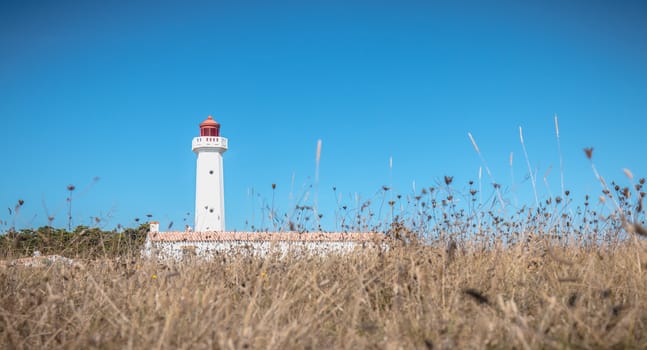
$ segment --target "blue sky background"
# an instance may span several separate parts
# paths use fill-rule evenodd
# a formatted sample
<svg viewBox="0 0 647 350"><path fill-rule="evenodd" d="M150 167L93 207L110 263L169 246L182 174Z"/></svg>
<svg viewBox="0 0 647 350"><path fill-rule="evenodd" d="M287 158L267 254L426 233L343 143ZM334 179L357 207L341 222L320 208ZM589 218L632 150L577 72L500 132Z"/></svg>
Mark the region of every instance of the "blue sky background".
<svg viewBox="0 0 647 350"><path fill-rule="evenodd" d="M627 167L638 177L646 175L645 146L647 99L647 7L643 1L400 1L188 2L150 1L3 1L0 5L0 170L0 230L7 230L14 220L19 228L45 225L49 214L55 216L54 226L67 227L66 186L74 183L73 224L88 224L98 215L104 228L135 225L133 219L150 213L166 227L172 220L180 230L188 211L193 221L195 158L190 146L199 124L210 113L221 123L221 134L229 138L230 150L224 155L227 229L243 230L261 223L263 200L268 206L272 199L271 183L277 183L273 204L278 212L288 212L301 195L317 196L326 229L334 229L333 218L337 205L333 185L344 202L353 207L356 197L378 201L384 184L405 195L442 182L443 175L453 175L455 188L467 193L467 181L477 179L481 162L466 134L472 132L497 182L503 184L509 200L533 205L532 187L519 140L518 127L522 125L530 162L539 179L537 188L542 199L560 192L559 159L553 117L559 115L565 183L578 201L587 193L598 195L601 190L581 149L594 146L594 162L604 177L629 184L621 169ZM319 182L314 188L316 143L322 140ZM19 199L26 201L16 218L8 214ZM547 188L541 180L550 168ZM512 180L509 158L514 153ZM484 184L485 198L491 192Z"/></svg>

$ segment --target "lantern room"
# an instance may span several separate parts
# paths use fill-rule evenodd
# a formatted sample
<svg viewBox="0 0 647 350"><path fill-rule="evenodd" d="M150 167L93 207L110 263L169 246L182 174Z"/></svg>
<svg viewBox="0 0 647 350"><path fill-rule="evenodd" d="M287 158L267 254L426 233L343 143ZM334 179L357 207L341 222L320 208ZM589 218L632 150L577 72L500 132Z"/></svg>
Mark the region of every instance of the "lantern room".
<svg viewBox="0 0 647 350"><path fill-rule="evenodd" d="M200 126L200 136L213 136L218 137L219 135L220 124L214 120L212 116L208 116L208 118L201 123Z"/></svg>

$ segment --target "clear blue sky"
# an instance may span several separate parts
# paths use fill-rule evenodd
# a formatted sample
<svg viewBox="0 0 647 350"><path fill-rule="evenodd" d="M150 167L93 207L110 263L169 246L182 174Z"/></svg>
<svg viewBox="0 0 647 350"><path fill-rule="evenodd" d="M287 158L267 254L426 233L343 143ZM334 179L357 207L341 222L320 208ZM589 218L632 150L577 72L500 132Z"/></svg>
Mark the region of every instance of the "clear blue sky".
<svg viewBox="0 0 647 350"><path fill-rule="evenodd" d="M597 196L601 190L581 149L594 146L594 162L604 177L628 183L621 169L630 168L637 177L646 176L645 145L647 110L647 7L643 1L407 1L179 2L161 1L3 1L0 5L0 202L0 232L8 229L14 219L8 212L20 198L25 202L15 220L18 228L46 225L48 215L55 215L54 226L66 227L67 184L75 184L73 207L74 224L90 224L90 217L101 216L103 227L134 226L133 219L151 213L165 229L171 220L181 230L187 211L193 221L195 158L190 146L199 124L210 113L221 123L221 134L229 138L230 150L224 155L227 228L243 230L253 221L260 226L262 201L272 204L271 183L277 183L274 207L286 213L301 195L317 196L326 229L331 229L336 206L332 186L348 205L355 205L355 194L375 201L382 185L392 185L396 193L409 194L440 183L445 175L453 175L455 188L466 193L468 179L476 180L481 162L466 133L472 132L497 181L505 187L509 201L535 202L517 130L522 125L531 166L537 172L539 197L560 194L559 157L552 117L559 114L565 185L580 200L586 192ZM307 188L314 183L316 140L323 140L318 190ZM513 181L508 157L513 151ZM548 188L542 181L548 169Z"/></svg>

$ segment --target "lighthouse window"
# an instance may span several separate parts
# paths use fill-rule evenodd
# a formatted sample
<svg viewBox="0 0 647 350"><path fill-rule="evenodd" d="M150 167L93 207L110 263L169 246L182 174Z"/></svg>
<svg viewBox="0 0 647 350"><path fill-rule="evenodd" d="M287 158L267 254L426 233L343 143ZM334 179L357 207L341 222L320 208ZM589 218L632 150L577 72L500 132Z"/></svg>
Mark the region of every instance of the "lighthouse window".
<svg viewBox="0 0 647 350"><path fill-rule="evenodd" d="M213 170L210 170L209 173L210 174L212 175L214 172Z"/></svg>
<svg viewBox="0 0 647 350"><path fill-rule="evenodd" d="M213 208L209 210L211 214L212 213L214 212Z"/></svg>
<svg viewBox="0 0 647 350"><path fill-rule="evenodd" d="M218 136L216 128L210 127L205 127L201 129L201 136Z"/></svg>

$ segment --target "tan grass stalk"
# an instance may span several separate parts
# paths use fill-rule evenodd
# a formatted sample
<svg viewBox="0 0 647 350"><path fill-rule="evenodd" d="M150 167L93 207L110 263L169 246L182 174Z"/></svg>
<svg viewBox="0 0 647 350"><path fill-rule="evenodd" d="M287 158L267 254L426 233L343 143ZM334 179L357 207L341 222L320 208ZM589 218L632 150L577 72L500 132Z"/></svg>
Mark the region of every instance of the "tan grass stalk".
<svg viewBox="0 0 647 350"><path fill-rule="evenodd" d="M479 186L479 204L483 205L482 204L482 171L482 166L479 166L478 176Z"/></svg>
<svg viewBox="0 0 647 350"><path fill-rule="evenodd" d="M549 198L552 198L552 192L548 181L548 177L552 169L552 166L549 166L543 177L543 179L544 185L545 185L548 192Z"/></svg>
<svg viewBox="0 0 647 350"><path fill-rule="evenodd" d="M536 181L534 173L531 167L523 136L522 128L520 125L519 130L519 132L520 140L524 154L529 173L531 180L536 206L538 209L539 207L539 200L536 185Z"/></svg>
<svg viewBox="0 0 647 350"><path fill-rule="evenodd" d="M518 208L518 201L515 190L516 188L514 172L513 163L514 156L513 152L510 152L509 158L509 162L511 181L511 190L514 200L516 208L517 206Z"/></svg>
<svg viewBox="0 0 647 350"><path fill-rule="evenodd" d="M556 136L558 149L560 169L560 177L561 191L561 195L562 199L566 199L565 198L565 192L564 173L563 154L562 156L561 145L559 127L557 114L555 113L554 117L555 129ZM563 202L564 207L566 205L566 201L564 200Z"/></svg>
<svg viewBox="0 0 647 350"><path fill-rule="evenodd" d="M389 187L391 192L390 194L389 203L393 202L393 197L394 193L393 186L393 158L391 155L389 158ZM394 206L390 204L390 221L393 222L394 214Z"/></svg>
<svg viewBox="0 0 647 350"><path fill-rule="evenodd" d="M322 140L319 138L317 142L316 155L315 181L314 187L313 210L314 215L317 222L317 226L320 226L320 219L318 211L318 198L319 176L320 162L321 158L322 144Z"/></svg>
<svg viewBox="0 0 647 350"><path fill-rule="evenodd" d="M484 157L481 153L479 148L474 138L470 132L468 132L468 136L486 171L488 175L494 186L498 201L499 201L503 212L505 213L506 209L504 201L498 186L496 186L496 182L490 170Z"/></svg>
<svg viewBox="0 0 647 350"><path fill-rule="evenodd" d="M586 155L590 162L593 173L596 178L599 182L602 188L606 193L606 194L612 201L614 205L614 209L616 210L618 214L622 215L623 211L615 199L615 197L608 186L606 181L599 173L592 158L593 152L593 147L583 149Z"/></svg>

